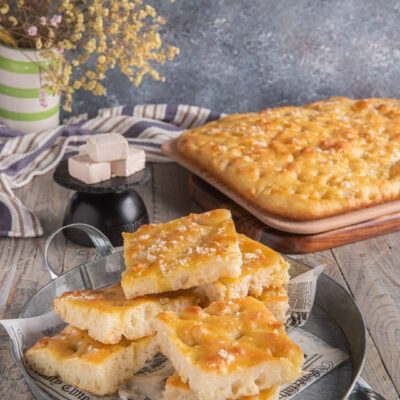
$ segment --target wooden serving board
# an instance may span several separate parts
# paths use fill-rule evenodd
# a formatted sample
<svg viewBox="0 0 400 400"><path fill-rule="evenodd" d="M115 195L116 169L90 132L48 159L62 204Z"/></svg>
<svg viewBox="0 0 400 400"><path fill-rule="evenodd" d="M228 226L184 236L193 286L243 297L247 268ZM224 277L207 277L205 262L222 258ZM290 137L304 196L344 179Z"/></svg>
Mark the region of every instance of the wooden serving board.
<svg viewBox="0 0 400 400"><path fill-rule="evenodd" d="M177 139L173 139L166 142L162 145L162 149L163 153L214 187L245 209L266 225L274 228L278 230L298 234L313 234L325 232L340 228L345 227L392 214L400 212L400 200L396 200L350 212L325 218L303 221L291 220L274 214L268 213L233 190L196 163L181 154L177 148Z"/></svg>
<svg viewBox="0 0 400 400"><path fill-rule="evenodd" d="M355 242L395 231L400 230L400 212L394 213L371 220L341 228L321 233L308 235L288 233L271 228L264 224L232 200L204 181L192 174L189 184L189 194L200 206L206 210L221 208L229 209L232 213L236 226L237 231L257 240L279 252L287 254L300 254L309 253Z"/></svg>

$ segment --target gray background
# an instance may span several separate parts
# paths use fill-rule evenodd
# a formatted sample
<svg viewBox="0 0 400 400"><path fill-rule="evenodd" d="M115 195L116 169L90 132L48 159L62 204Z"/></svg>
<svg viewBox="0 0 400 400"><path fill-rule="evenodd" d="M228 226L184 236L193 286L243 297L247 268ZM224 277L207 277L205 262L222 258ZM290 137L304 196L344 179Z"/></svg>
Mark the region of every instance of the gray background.
<svg viewBox="0 0 400 400"><path fill-rule="evenodd" d="M174 4L166 0L151 1L168 22L162 29L165 41L180 48L181 52L173 61L157 68L167 80L164 84L147 78L137 89L116 69L109 72L105 82L108 92L106 96L97 97L81 90L74 95L73 114L89 111L93 112L100 108L123 104L162 103L183 103L207 107L219 112L242 112L283 105L297 105L334 95L353 97L399 97L398 92L400 81L400 1L386 0L176 0Z"/></svg>

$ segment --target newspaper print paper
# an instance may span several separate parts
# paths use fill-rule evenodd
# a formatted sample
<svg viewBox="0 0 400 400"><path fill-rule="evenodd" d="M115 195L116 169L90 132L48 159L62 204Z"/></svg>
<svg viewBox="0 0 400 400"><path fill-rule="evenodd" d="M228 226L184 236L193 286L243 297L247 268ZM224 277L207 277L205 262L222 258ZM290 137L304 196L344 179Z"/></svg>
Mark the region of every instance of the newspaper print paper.
<svg viewBox="0 0 400 400"><path fill-rule="evenodd" d="M291 279L287 286L287 291L289 299L289 304L288 319L286 323L286 327L288 331L302 326L306 323L311 312L314 301L318 278L321 273L322 273L324 266L319 266L310 270Z"/></svg>
<svg viewBox="0 0 400 400"><path fill-rule="evenodd" d="M34 381L42 391L49 394L54 398L65 400L128 400L160 400L164 384L167 377L173 374L174 370L171 364L162 354L158 354L151 360L147 361L145 365L128 384L121 386L120 392L109 396L96 396L67 384L57 377L47 377L33 371L26 363L24 357L24 352L44 336L53 336L61 332L66 325L55 313L51 312L37 317L22 319L4 320L0 321L10 337L14 345L18 365L28 381ZM304 375L296 381L282 389L280 399L289 399L320 378L349 357L340 350L333 348L314 336L300 329L288 333L290 337L301 347L306 355L304 367ZM287 325L291 330L304 324L307 320L313 305L318 277L322 271L323 267L317 267L290 280L288 285L289 305L289 317Z"/></svg>
<svg viewBox="0 0 400 400"><path fill-rule="evenodd" d="M279 399L290 399L335 368L337 366L349 358L347 354L340 350L332 347L313 335L301 329L297 329L290 332L289 336L303 351L305 358L302 368L303 370L303 375L295 381L282 387L280 392Z"/></svg>

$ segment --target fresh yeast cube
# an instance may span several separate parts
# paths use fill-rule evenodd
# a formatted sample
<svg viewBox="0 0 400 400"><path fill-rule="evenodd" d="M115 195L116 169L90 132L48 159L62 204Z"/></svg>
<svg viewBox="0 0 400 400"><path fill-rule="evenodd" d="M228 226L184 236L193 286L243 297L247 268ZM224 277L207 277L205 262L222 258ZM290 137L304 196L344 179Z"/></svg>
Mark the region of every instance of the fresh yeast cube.
<svg viewBox="0 0 400 400"><path fill-rule="evenodd" d="M91 137L87 140L86 147L87 152L91 160L97 162L103 162L124 159L128 157L129 150L129 146L127 141L121 134L113 133L107 133L103 134L98 134Z"/></svg>
<svg viewBox="0 0 400 400"><path fill-rule="evenodd" d="M117 176L126 177L145 168L145 151L137 149L130 147L128 157L125 159L114 161L111 162L111 172L113 176Z"/></svg>
<svg viewBox="0 0 400 400"><path fill-rule="evenodd" d="M79 154L80 155L84 155L88 154L87 151L86 144L85 144L83 145L82 145L78 148Z"/></svg>
<svg viewBox="0 0 400 400"><path fill-rule="evenodd" d="M68 159L68 167L70 175L79 180L87 184L92 184L100 182L111 178L111 166L109 162L92 162L88 155L76 155Z"/></svg>

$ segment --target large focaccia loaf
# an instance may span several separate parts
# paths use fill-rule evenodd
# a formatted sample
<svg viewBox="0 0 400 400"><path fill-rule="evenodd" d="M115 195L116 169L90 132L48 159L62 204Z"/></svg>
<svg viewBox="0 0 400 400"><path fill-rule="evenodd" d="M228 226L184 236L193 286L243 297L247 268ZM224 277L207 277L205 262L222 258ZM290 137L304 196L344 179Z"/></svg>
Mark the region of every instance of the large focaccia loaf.
<svg viewBox="0 0 400 400"><path fill-rule="evenodd" d="M254 204L268 212L295 220L307 220L331 216L400 198L400 100L374 98L359 100L335 97L300 107L280 107L254 113L232 115L186 132L178 140L178 150Z"/></svg>

